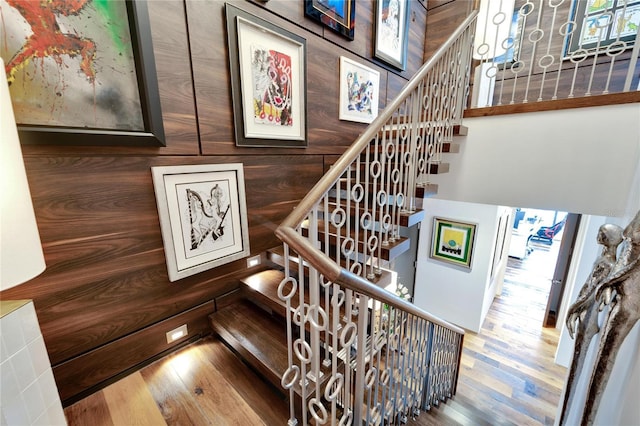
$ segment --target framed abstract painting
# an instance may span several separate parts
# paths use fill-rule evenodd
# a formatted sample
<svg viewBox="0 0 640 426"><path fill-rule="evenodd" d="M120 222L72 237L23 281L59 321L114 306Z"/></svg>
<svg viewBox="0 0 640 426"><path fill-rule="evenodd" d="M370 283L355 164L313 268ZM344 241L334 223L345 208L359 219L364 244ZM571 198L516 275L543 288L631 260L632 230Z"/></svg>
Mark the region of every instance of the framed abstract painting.
<svg viewBox="0 0 640 426"><path fill-rule="evenodd" d="M249 244L243 167L242 163L222 164L171 166L160 166L151 168L169 278L171 282L245 257L250 254Z"/></svg>
<svg viewBox="0 0 640 426"><path fill-rule="evenodd" d="M147 2L118 0L103 2L84 0L61 2L22 0L0 0L3 18L1 33L0 55L6 60L5 68L21 140L25 144L104 145L136 145L165 146L165 140L147 6Z"/></svg>
<svg viewBox="0 0 640 426"><path fill-rule="evenodd" d="M342 35L350 40L354 40L355 32L355 15L356 0L305 0L305 16L321 23L325 26L337 33Z"/></svg>
<svg viewBox="0 0 640 426"><path fill-rule="evenodd" d="M375 23L375 31L374 56L392 66L401 70L406 68L409 22L409 0L377 0L376 4Z"/></svg>
<svg viewBox="0 0 640 426"><path fill-rule="evenodd" d="M226 18L227 26L236 145L240 146L271 147L305 147L307 143L306 84L306 39L226 3Z"/></svg>
<svg viewBox="0 0 640 426"><path fill-rule="evenodd" d="M379 72L356 62L345 57L340 56L340 98L339 119L366 123L370 123L378 116L379 90L380 75Z"/></svg>
<svg viewBox="0 0 640 426"><path fill-rule="evenodd" d="M430 255L431 258L461 266L470 269L472 260L473 250L477 225L476 224L468 223L435 217L433 226L432 245Z"/></svg>

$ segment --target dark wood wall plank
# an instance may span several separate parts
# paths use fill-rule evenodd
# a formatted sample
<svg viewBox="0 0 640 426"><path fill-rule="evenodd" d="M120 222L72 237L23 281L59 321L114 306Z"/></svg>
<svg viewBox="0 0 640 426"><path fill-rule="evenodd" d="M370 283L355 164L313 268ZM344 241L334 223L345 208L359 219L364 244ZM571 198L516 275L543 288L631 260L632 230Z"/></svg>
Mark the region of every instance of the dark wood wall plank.
<svg viewBox="0 0 640 426"><path fill-rule="evenodd" d="M356 41L349 41L303 16L302 2L261 2L233 1L237 6L307 38L309 148L301 149L239 148L235 146L224 6L221 0L192 1L166 0L148 3L167 147L82 146L24 146L25 163L47 265L46 271L26 284L1 292L1 299L33 299L61 395L66 402L94 390L121 374L162 353L168 348L162 342L167 324L184 315L194 315L193 322L207 317L199 308L238 288L239 277L246 274L246 258L170 283L168 277L150 167L193 164L243 163L244 168L251 255L257 255L280 243L273 231L322 176L325 163L333 161L367 128L365 124L338 120L339 83L338 74L340 56L346 56L381 72L380 109L386 105L388 87L401 88L422 58L410 58L408 72L400 73L372 58L373 4L358 3ZM425 10L422 2L413 0L412 9L418 8L411 26L410 55L423 48Z"/></svg>
<svg viewBox="0 0 640 426"><path fill-rule="evenodd" d="M423 60L428 60L472 11L474 2L470 0L428 0L428 11L426 27L426 40L424 46L424 51Z"/></svg>
<svg viewBox="0 0 640 426"><path fill-rule="evenodd" d="M31 283L31 296L35 301L52 362L57 363L173 315L228 290L228 286L218 285L213 281L246 265L243 260L172 283L168 281L150 167L158 165L170 165L242 162L244 168L251 253L258 253L279 244L273 231L322 175L323 157L310 155L299 158L282 156L184 157L32 157L27 160L36 212L39 222L48 268L39 278Z"/></svg>
<svg viewBox="0 0 640 426"><path fill-rule="evenodd" d="M71 402L78 396L100 383L105 382L116 377L128 369L136 367L155 356L178 346L190 338L200 335L206 335L209 331L207 316L214 312L214 302L210 301L161 322L120 339L104 347L85 353L79 357L57 365L53 369L61 399L67 404ZM166 339L166 333L184 324L187 325L189 336L168 345Z"/></svg>

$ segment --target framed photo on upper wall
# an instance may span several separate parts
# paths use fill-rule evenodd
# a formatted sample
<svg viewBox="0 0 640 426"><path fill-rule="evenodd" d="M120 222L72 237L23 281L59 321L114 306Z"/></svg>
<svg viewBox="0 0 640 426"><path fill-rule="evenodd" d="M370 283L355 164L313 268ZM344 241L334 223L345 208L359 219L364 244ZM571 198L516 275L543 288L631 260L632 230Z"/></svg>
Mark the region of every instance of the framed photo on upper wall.
<svg viewBox="0 0 640 426"><path fill-rule="evenodd" d="M341 55L340 60L340 98L339 119L344 120L367 123L371 123L378 115L379 94L380 90L379 86L380 76L379 72L342 56Z"/></svg>
<svg viewBox="0 0 640 426"><path fill-rule="evenodd" d="M374 56L390 65L401 70L405 70L406 66L408 40L409 14L409 0L377 0L376 4L375 23L375 31Z"/></svg>
<svg viewBox="0 0 640 426"><path fill-rule="evenodd" d="M630 0L626 2L622 0L582 1L573 0L571 7L571 18L575 25L570 34L565 47L565 57L574 57L579 58L587 54L592 54L598 52L605 52L612 55L620 53L634 45L637 31L640 24L640 3L636 0Z"/></svg>
<svg viewBox="0 0 640 426"><path fill-rule="evenodd" d="M10 3L2 0L3 41L0 45L0 54L6 62L5 67L21 142L25 144L164 146L165 140L147 5L145 1L114 0L107 2L63 2L57 3L28 0L14 0Z"/></svg>
<svg viewBox="0 0 640 426"><path fill-rule="evenodd" d="M438 217L434 217L432 244L430 255L431 258L457 265L466 268L471 269L471 265L477 225Z"/></svg>
<svg viewBox="0 0 640 426"><path fill-rule="evenodd" d="M355 15L356 0L305 0L305 16L317 21L350 40L354 40L355 30Z"/></svg>
<svg viewBox="0 0 640 426"><path fill-rule="evenodd" d="M231 78L231 87L233 103L236 146L273 147L307 147L306 80L306 39L229 4L225 4Z"/></svg>
<svg viewBox="0 0 640 426"><path fill-rule="evenodd" d="M152 175L157 204L168 272L169 280L174 281L245 257L250 254L243 168L241 162L230 164L219 164L151 167Z"/></svg>

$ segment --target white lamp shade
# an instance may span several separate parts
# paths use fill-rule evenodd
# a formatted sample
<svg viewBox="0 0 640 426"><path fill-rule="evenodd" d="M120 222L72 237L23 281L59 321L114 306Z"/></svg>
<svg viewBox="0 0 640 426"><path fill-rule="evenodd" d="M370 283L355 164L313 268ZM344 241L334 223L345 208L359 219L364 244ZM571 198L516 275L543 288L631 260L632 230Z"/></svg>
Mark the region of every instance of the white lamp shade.
<svg viewBox="0 0 640 426"><path fill-rule="evenodd" d="M4 290L27 281L40 274L45 268L45 262L29 189L15 120L7 80L3 75L0 84L0 202L0 291ZM4 61L0 60L1 65L4 71Z"/></svg>
<svg viewBox="0 0 640 426"><path fill-rule="evenodd" d="M490 60L505 53L508 47L507 39L510 37L510 33L515 4L515 0L481 0L477 20L473 52L473 59Z"/></svg>

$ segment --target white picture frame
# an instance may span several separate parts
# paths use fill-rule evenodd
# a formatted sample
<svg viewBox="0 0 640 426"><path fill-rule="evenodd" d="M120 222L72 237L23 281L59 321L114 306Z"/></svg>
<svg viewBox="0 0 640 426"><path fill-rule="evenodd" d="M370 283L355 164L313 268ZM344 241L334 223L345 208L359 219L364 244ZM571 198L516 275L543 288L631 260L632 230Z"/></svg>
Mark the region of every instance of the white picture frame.
<svg viewBox="0 0 640 426"><path fill-rule="evenodd" d="M375 57L400 70L404 71L406 67L408 44L410 5L409 0L377 0L375 14L375 32L374 55Z"/></svg>
<svg viewBox="0 0 640 426"><path fill-rule="evenodd" d="M371 123L378 115L378 111L380 87L380 73L373 69L358 63L341 55L339 74L340 72L339 109L339 119L343 120L366 123Z"/></svg>
<svg viewBox="0 0 640 426"><path fill-rule="evenodd" d="M250 253L249 244L243 166L240 162L230 164L215 164L172 166L158 166L151 169L169 278L171 282L187 277L248 256Z"/></svg>

